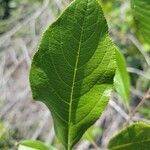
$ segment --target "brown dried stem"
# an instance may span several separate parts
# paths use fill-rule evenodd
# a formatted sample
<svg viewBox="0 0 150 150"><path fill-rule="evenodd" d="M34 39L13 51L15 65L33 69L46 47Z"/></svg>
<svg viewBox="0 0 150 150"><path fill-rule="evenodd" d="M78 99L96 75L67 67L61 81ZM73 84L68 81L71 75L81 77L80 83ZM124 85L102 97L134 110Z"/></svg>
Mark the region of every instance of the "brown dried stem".
<svg viewBox="0 0 150 150"><path fill-rule="evenodd" d="M144 104L146 100L150 99L150 87L149 89L145 95L140 102L133 111L129 114L129 118L126 123L126 127L128 125L130 121L140 109L143 104Z"/></svg>

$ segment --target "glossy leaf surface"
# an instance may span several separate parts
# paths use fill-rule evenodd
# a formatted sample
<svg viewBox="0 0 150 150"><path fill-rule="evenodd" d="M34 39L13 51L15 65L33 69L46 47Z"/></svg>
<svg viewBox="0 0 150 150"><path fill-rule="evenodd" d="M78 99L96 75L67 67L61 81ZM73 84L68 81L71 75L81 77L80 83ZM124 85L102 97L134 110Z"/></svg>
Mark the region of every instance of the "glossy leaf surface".
<svg viewBox="0 0 150 150"><path fill-rule="evenodd" d="M67 149L71 149L74 144L77 143L84 133L100 116L106 107L111 93L116 66L115 59L115 48L108 34L108 30L106 21L99 3L97 0L74 0L69 6L55 22L47 29L43 35L38 51L33 58L30 74L30 81L33 97L33 98L44 102L51 112L53 117L55 130L56 134L59 139Z"/></svg>
<svg viewBox="0 0 150 150"><path fill-rule="evenodd" d="M142 123L135 123L124 129L110 140L108 148L111 150L148 150L150 147L150 125Z"/></svg>

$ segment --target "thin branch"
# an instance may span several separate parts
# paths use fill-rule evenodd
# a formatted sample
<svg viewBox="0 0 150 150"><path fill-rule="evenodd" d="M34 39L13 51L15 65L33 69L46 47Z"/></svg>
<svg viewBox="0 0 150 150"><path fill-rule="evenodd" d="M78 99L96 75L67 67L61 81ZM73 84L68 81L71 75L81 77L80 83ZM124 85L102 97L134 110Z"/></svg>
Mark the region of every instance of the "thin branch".
<svg viewBox="0 0 150 150"><path fill-rule="evenodd" d="M131 118L130 117L118 104L112 100L110 100L109 105L115 110L127 121ZM148 123L150 123L150 121L146 119L138 117L132 117L131 119L134 121L142 121Z"/></svg>
<svg viewBox="0 0 150 150"><path fill-rule="evenodd" d="M133 111L129 114L129 118L126 123L125 125L127 126L129 123L131 119L132 121L132 119L139 110L140 110L141 106L143 106L143 104L144 104L146 100L150 99L150 88L140 102Z"/></svg>
<svg viewBox="0 0 150 150"><path fill-rule="evenodd" d="M114 109L126 120L130 119L129 118L128 114L117 104L112 100L110 100L109 105Z"/></svg>
<svg viewBox="0 0 150 150"><path fill-rule="evenodd" d="M145 102L146 100L150 99L150 88L145 95L137 106L130 115L130 119L138 112L141 107Z"/></svg>
<svg viewBox="0 0 150 150"><path fill-rule="evenodd" d="M150 80L150 76L146 75L146 73L141 70L135 68L129 67L127 68L128 72L136 74L142 76L147 79Z"/></svg>

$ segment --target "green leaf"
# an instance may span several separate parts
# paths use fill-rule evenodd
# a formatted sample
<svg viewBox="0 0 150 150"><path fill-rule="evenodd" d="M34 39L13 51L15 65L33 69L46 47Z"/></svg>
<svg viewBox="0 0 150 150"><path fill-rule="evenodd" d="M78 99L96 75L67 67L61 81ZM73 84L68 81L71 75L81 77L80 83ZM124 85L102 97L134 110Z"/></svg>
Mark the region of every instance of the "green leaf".
<svg viewBox="0 0 150 150"><path fill-rule="evenodd" d="M57 20L44 32L38 51L33 58L30 74L30 81L33 97L33 98L44 102L51 111L53 117L55 130L57 136L66 148L67 149L71 149L79 140L87 129L94 124L106 107L110 96L113 84L113 78L116 70L115 57L115 48L108 34L108 27L98 0L75 0L70 5Z"/></svg>
<svg viewBox="0 0 150 150"><path fill-rule="evenodd" d="M19 145L18 150L57 150L51 146L47 146L42 143L42 142L34 140L24 140L26 141L22 141Z"/></svg>
<svg viewBox="0 0 150 150"><path fill-rule="evenodd" d="M140 123L135 123L124 129L111 139L108 146L109 150L148 150L150 147L150 125L148 124L143 123L139 122Z"/></svg>
<svg viewBox="0 0 150 150"><path fill-rule="evenodd" d="M117 92L123 99L127 104L129 102L130 88L130 79L129 75L127 71L127 67L124 57L120 52L119 50L116 50L116 57L117 67L115 76L114 81L114 85Z"/></svg>
<svg viewBox="0 0 150 150"><path fill-rule="evenodd" d="M133 14L138 26L138 28L142 34L146 42L150 44L150 0L131 0L131 3Z"/></svg>

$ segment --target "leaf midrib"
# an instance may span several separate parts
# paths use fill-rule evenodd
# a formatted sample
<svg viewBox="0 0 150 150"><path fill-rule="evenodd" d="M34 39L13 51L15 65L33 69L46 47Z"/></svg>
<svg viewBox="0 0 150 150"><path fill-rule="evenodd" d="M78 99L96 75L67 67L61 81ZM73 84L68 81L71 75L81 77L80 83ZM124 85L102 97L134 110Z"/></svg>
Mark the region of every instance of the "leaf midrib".
<svg viewBox="0 0 150 150"><path fill-rule="evenodd" d="M67 149L69 150L70 148L70 132L71 128L70 130L71 116L71 111L72 113L71 107L72 109L73 95L74 91L75 83L76 78L77 70L79 59L81 48L83 33L83 29L86 15L88 2L90 0L87 0L85 12L82 25L80 38L78 52L77 50L77 55L75 65L74 71L72 84L71 89L70 99L69 112L68 127L68 138L67 136L68 140L66 141L68 141L67 145Z"/></svg>

